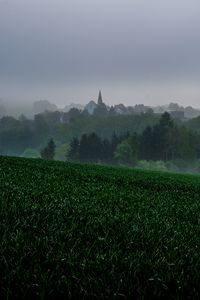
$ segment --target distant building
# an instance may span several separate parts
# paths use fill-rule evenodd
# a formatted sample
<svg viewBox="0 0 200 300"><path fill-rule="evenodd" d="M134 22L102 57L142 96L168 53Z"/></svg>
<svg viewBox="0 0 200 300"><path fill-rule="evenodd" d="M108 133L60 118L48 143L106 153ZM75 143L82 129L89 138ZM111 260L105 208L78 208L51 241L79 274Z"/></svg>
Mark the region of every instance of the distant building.
<svg viewBox="0 0 200 300"><path fill-rule="evenodd" d="M185 118L192 119L190 118L195 118L199 116L200 116L200 110L196 109L192 108L194 107L189 106L185 108Z"/></svg>
<svg viewBox="0 0 200 300"><path fill-rule="evenodd" d="M168 111L169 115L170 114L172 118L180 119L184 119L184 111L180 110L176 110L178 111Z"/></svg>
<svg viewBox="0 0 200 300"><path fill-rule="evenodd" d="M127 110L127 109L123 104L119 104L114 106L114 111L115 109L116 114L126 114Z"/></svg>
<svg viewBox="0 0 200 300"><path fill-rule="evenodd" d="M104 103L102 97L101 90L99 90L98 99L97 98L97 103L93 101L91 101L86 105L84 109L91 115L95 114L99 115L99 114L101 115L105 113L105 115L108 111L108 109Z"/></svg>
<svg viewBox="0 0 200 300"><path fill-rule="evenodd" d="M98 97L98 105L104 104L103 103L101 91L100 89Z"/></svg>
<svg viewBox="0 0 200 300"><path fill-rule="evenodd" d="M134 112L136 113L140 113L138 114L143 113L144 113L148 112L151 107L143 105L144 104L136 104L134 107Z"/></svg>
<svg viewBox="0 0 200 300"><path fill-rule="evenodd" d="M173 103L173 102L169 104L168 109L170 111L184 111L184 107L178 105L180 104L177 103Z"/></svg>
<svg viewBox="0 0 200 300"><path fill-rule="evenodd" d="M97 107L97 105L94 101L91 101L85 106L85 110L88 111L89 114L92 115L93 115L94 111Z"/></svg>
<svg viewBox="0 0 200 300"><path fill-rule="evenodd" d="M167 108L163 106L155 106L157 107L153 107L153 109L154 113L159 114L161 114L165 112Z"/></svg>

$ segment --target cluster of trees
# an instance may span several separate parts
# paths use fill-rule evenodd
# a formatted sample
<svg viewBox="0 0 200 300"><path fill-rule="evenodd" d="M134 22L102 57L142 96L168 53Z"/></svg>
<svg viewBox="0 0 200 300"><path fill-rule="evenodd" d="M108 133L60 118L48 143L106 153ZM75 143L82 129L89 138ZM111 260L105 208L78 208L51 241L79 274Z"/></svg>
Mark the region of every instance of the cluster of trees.
<svg viewBox="0 0 200 300"><path fill-rule="evenodd" d="M35 143L34 142L37 133L33 134L34 130L33 125L31 121L22 116L18 119L18 120L13 117L4 117L0 119L0 154L7 155L19 154L26 148L32 148Z"/></svg>
<svg viewBox="0 0 200 300"><path fill-rule="evenodd" d="M33 120L28 119L22 115L18 120L12 117L4 117L0 119L0 154L5 155L20 155L28 157L42 157L46 159L52 159L52 156L49 157L47 152L40 153L40 150L45 148L51 136L56 143L55 159L65 159L67 146L70 142L70 149L67 155L68 160L87 162L100 162L110 164L115 164L119 163L133 166L138 165L138 161L181 161L181 163L189 162L200 158L200 117L186 122L175 122L168 113L160 115L149 113L138 115L124 115L100 117L81 113L77 110L72 108L67 115L68 123L62 123L60 112L47 112L35 115Z"/></svg>
<svg viewBox="0 0 200 300"><path fill-rule="evenodd" d="M79 139L75 137L76 138L73 138L70 144L70 148L68 152L67 153L67 158L68 160L84 162L91 163L95 163L100 162L109 164L113 164L117 162L117 160L115 156L115 152L118 144L120 144L124 139L128 138L129 134L128 133L123 135L119 137L114 133L111 139L110 140L106 138L101 138L94 132L90 134L83 134L81 138Z"/></svg>
<svg viewBox="0 0 200 300"><path fill-rule="evenodd" d="M27 149L40 149L45 146L50 137L53 137L55 141L64 144L69 143L74 136L81 137L83 133L89 133L94 132L103 138L111 138L114 131L119 135L122 134L128 130L131 132L135 131L140 133L146 126L156 124L158 121L158 116L154 114L131 115L117 116L109 116L103 117L95 115L96 116L91 116L84 112L82 113L77 109L73 108L68 113L64 114L60 112L47 112L35 115L33 119L28 119L22 115L17 119L13 117L8 116L0 119L0 154L5 155L20 155Z"/></svg>
<svg viewBox="0 0 200 300"><path fill-rule="evenodd" d="M111 139L102 139L97 134L93 133L88 135L84 134L80 139L76 138L73 138L70 144L70 151L68 152L67 159L76 161L87 162L119 163L132 166L136 165L138 161L146 160L147 161L153 160L154 161L179 161L190 162L195 159L200 158L200 135L191 131L183 126L176 126L168 113L164 113L161 117L158 123L151 127L147 126L145 130L141 134L137 133L132 134L128 133L123 136L117 137L115 133Z"/></svg>
<svg viewBox="0 0 200 300"><path fill-rule="evenodd" d="M175 126L174 122L168 113L164 113L161 117L159 123L152 127L147 127L143 132L140 138L140 158L148 160L161 160L166 161L180 159L186 160L190 160L195 158L200 157L200 150L199 146L200 136L183 126Z"/></svg>
<svg viewBox="0 0 200 300"><path fill-rule="evenodd" d="M56 146L54 140L51 138L48 143L47 146L42 149L40 153L41 154L41 158L45 160L54 160L55 154L55 150Z"/></svg>

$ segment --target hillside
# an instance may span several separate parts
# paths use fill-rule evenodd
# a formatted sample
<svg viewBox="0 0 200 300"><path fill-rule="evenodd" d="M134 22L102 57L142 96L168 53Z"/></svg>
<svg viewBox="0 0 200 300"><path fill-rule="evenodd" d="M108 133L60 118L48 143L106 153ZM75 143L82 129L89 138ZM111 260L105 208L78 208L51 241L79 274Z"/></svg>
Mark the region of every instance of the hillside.
<svg viewBox="0 0 200 300"><path fill-rule="evenodd" d="M198 299L200 295L200 258L199 254L200 244L200 231L199 227L200 217L200 176L155 173L128 169L122 169L91 165L84 165L0 157L0 293L4 299L29 299L33 298L46 299L84 299L88 298L97 299L157 299Z"/></svg>

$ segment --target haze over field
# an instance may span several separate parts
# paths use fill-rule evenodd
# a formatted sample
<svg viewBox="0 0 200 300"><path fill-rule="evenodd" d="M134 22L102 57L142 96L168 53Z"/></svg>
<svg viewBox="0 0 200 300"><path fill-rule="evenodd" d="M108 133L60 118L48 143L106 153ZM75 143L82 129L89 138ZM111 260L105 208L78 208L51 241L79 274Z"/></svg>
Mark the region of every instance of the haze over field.
<svg viewBox="0 0 200 300"><path fill-rule="evenodd" d="M0 254L0 294L2 300L31 299L200 299L200 261L199 257L200 243L199 227L200 221L200 8L200 0L0 0Z"/></svg>
<svg viewBox="0 0 200 300"><path fill-rule="evenodd" d="M85 103L92 99L96 99L97 89L102 88L108 104L123 102L128 105L139 103L150 105L178 102L183 105L192 105L198 107L200 96L200 62L199 58L200 48L199 30L200 26L200 4L198 0L117 0L28 0L0 0L0 96L4 101L34 101L40 99L48 99L61 106L71 102Z"/></svg>

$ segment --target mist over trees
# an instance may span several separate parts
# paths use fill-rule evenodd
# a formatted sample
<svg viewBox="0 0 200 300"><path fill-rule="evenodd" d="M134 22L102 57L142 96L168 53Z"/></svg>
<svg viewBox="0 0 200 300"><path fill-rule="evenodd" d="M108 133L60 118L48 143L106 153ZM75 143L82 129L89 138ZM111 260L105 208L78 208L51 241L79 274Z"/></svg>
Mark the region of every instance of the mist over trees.
<svg viewBox="0 0 200 300"><path fill-rule="evenodd" d="M90 134L83 134L81 138L80 139L74 138L72 140L70 144L70 149L67 154L67 159L73 161L78 161L88 163L96 163L101 162L107 164L116 164L117 160L115 156L115 151L118 145L121 142L129 136L129 132L119 137L114 133L113 134L110 140L106 138L100 138L96 133L92 133Z"/></svg>
<svg viewBox="0 0 200 300"><path fill-rule="evenodd" d="M195 168L198 169L200 154L200 117L193 119L184 121L174 118L168 113L160 114L156 114L149 110L144 113L130 114L117 114L112 106L108 113L95 113L92 115L85 110L81 110L77 108L72 108L67 112L56 111L52 112L47 111L43 113L36 114L32 120L23 115L18 118L7 116L0 118L0 155L11 155L29 157L40 157L41 150L45 148L52 137L55 143L55 159L66 160L66 155L69 160L87 162L110 164L119 164L129 166L148 165L140 162L145 161L161 161L165 163L172 162L179 168L185 165L193 165L196 160ZM103 107L102 112L105 108L104 103L97 104ZM123 107L119 106L122 112Z"/></svg>
<svg viewBox="0 0 200 300"><path fill-rule="evenodd" d="M147 125L151 126L157 122L158 122L159 116L150 114L136 115L100 116L91 116L85 111L81 111L75 107L69 110L71 111L65 113L57 111L53 112L45 112L40 114L36 114L33 119L29 119L22 114L18 119L7 115L0 119L0 154L5 155L20 155L28 148L32 148L40 150L44 147L50 138L53 137L56 142L63 144L69 143L73 137L81 137L84 133L88 134L94 132L103 138L110 138L114 131L119 135L127 131L134 132L142 132Z"/></svg>
<svg viewBox="0 0 200 300"><path fill-rule="evenodd" d="M184 126L177 126L168 113L164 113L160 118L159 122L152 127L148 126L146 128L142 133L128 133L118 136L114 133L111 139L102 138L95 133L88 134L83 134L80 139L76 138L71 139L70 149L67 155L68 160L93 163L120 164L133 167L137 165L141 167L145 165L144 161L156 161L158 166L158 162L171 162L176 163L179 168L192 164L195 160L200 159L200 138L199 134L192 132ZM159 163L161 168L163 168L163 164Z"/></svg>

